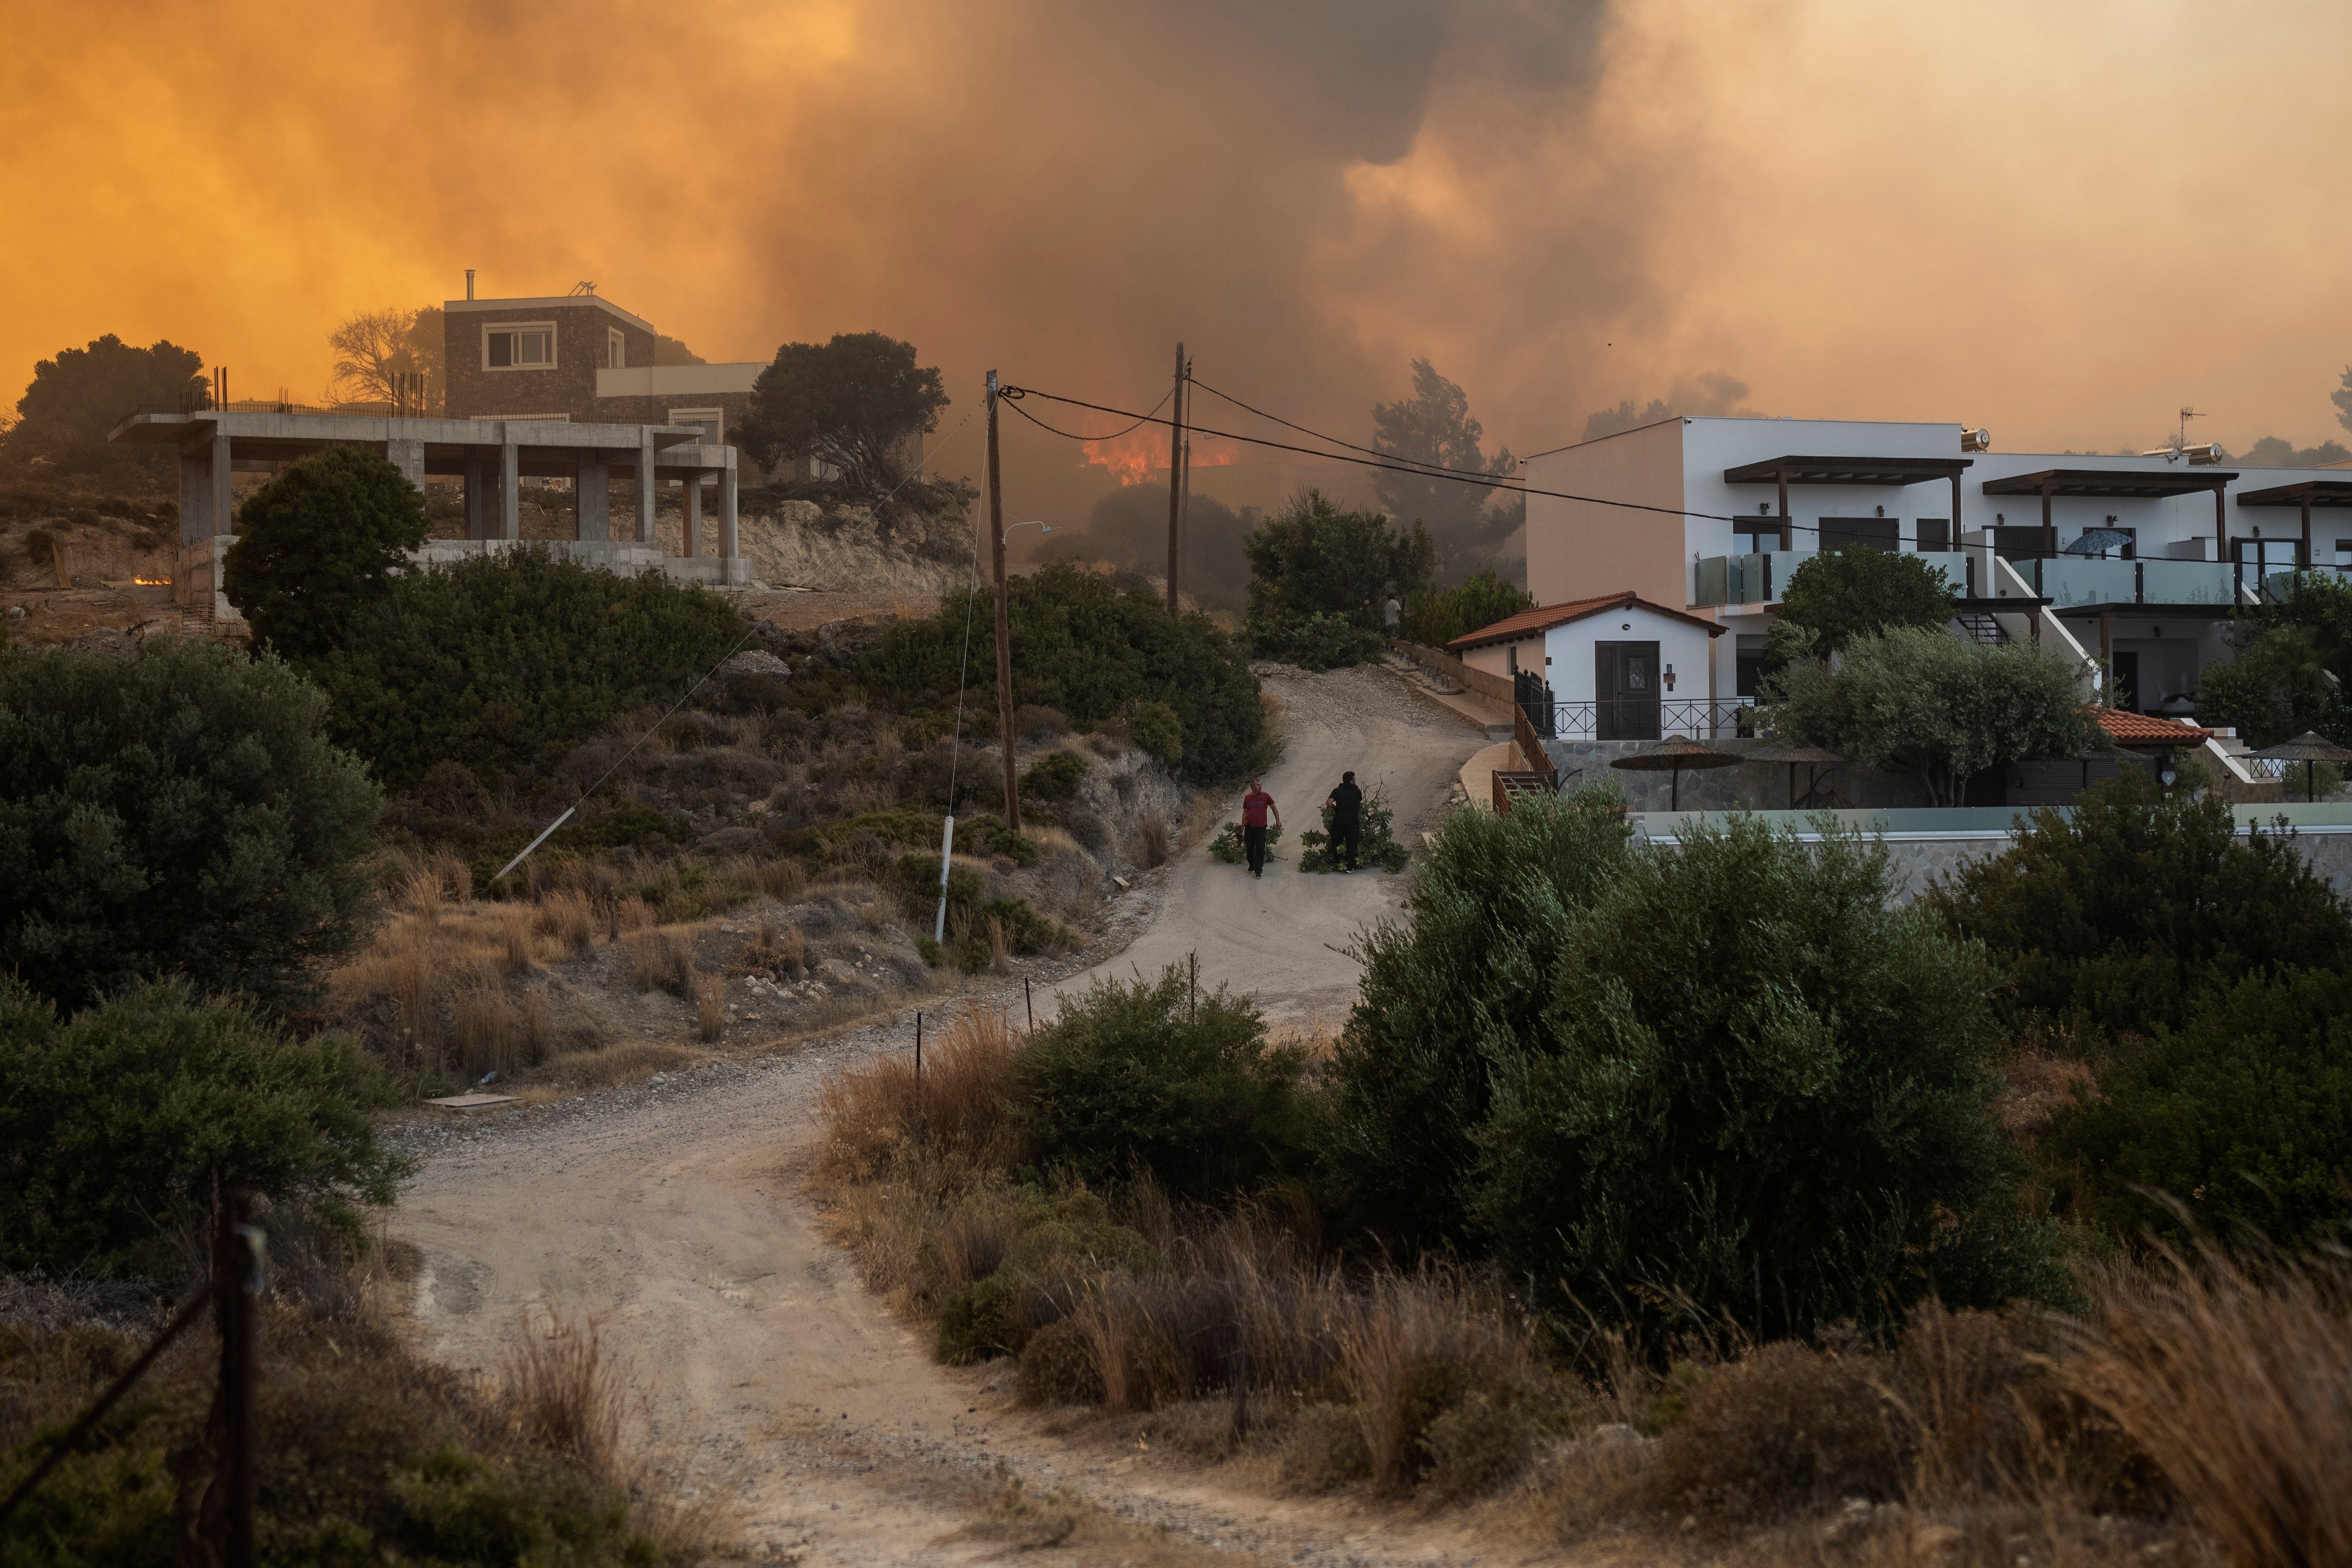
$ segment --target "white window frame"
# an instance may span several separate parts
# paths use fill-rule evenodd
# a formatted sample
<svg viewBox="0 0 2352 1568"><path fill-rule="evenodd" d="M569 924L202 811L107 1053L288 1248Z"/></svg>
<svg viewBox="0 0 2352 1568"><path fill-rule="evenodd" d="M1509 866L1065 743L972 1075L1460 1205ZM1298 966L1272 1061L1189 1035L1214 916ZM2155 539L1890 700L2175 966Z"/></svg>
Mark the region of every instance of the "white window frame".
<svg viewBox="0 0 2352 1568"><path fill-rule="evenodd" d="M606 369L627 369L626 338L621 330L608 328Z"/></svg>
<svg viewBox="0 0 2352 1568"><path fill-rule="evenodd" d="M482 328L480 358L482 369L487 372L535 371L556 368L559 348L556 323L551 321L487 322ZM516 333L543 331L547 334L549 356L545 363L498 365L490 363L489 339L495 333Z"/></svg>
<svg viewBox="0 0 2352 1568"><path fill-rule="evenodd" d="M699 408L671 408L667 410L667 423L674 425L699 424L706 419L715 422L717 432L710 444L723 446L725 439L725 412L723 407L714 406Z"/></svg>

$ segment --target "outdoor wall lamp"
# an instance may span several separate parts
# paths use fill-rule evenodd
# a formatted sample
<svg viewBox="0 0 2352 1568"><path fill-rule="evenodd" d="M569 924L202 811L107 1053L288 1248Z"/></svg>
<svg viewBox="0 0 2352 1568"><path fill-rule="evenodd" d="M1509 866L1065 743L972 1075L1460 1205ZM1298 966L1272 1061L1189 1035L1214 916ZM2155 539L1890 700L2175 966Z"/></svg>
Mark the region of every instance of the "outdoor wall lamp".
<svg viewBox="0 0 2352 1568"><path fill-rule="evenodd" d="M1770 502L1759 502L1759 516L1770 516Z"/></svg>
<svg viewBox="0 0 2352 1568"><path fill-rule="evenodd" d="M1666 689L1671 692L1675 689L1675 674L1673 665L1669 663L1664 667L1663 677Z"/></svg>
<svg viewBox="0 0 2352 1568"><path fill-rule="evenodd" d="M1884 518L1885 514L1885 509L1883 503L1874 507L1874 515L1879 518Z"/></svg>
<svg viewBox="0 0 2352 1568"><path fill-rule="evenodd" d="M2159 757L2158 776L2161 786L2168 792L2173 788L2178 778L2175 752L2168 747Z"/></svg>

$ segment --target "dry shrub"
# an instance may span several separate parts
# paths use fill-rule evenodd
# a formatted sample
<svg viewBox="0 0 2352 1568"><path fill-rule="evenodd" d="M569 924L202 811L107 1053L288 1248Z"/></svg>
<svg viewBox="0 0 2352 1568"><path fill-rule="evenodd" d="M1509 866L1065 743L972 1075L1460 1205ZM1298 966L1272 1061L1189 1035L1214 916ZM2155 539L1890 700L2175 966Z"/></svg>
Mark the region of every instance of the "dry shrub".
<svg viewBox="0 0 2352 1568"><path fill-rule="evenodd" d="M1433 1459L1444 1458L1452 1470L1467 1464L1483 1474L1522 1462L1538 1435L1533 1414L1542 1405L1544 1383L1532 1345L1532 1330L1493 1292L1461 1271L1432 1265L1410 1276L1381 1273L1339 1321L1337 1339L1343 1380L1355 1402L1375 1483L1385 1489L1400 1488L1430 1473ZM1510 1429L1486 1435L1488 1441L1499 1437L1508 1453L1491 1456L1468 1452L1478 1435L1467 1428L1480 1423ZM1449 1474L1436 1478L1446 1490L1475 1489L1473 1477ZM1438 1423L1467 1409L1450 1427Z"/></svg>
<svg viewBox="0 0 2352 1568"><path fill-rule="evenodd" d="M598 1325L593 1319L574 1320L551 1311L543 1324L525 1321L504 1370L502 1401L524 1438L571 1458L593 1474L610 1478L614 1473L618 1453L624 1380L603 1355Z"/></svg>
<svg viewBox="0 0 2352 1568"><path fill-rule="evenodd" d="M1018 1036L1005 1012L971 1006L926 1043L921 1079L918 1083L911 1047L829 1079L820 1090L820 1112L825 1128L815 1167L820 1176L838 1184L870 1183L893 1175L922 1155L933 1163L973 1172L1009 1165L1016 1135L1010 1102Z"/></svg>
<svg viewBox="0 0 2352 1568"><path fill-rule="evenodd" d="M1139 823L1138 830L1138 862L1147 868L1158 868L1165 863L1169 858L1170 836L1167 824L1158 816L1148 816Z"/></svg>
<svg viewBox="0 0 2352 1568"><path fill-rule="evenodd" d="M535 929L572 953L584 952L591 947L598 922L594 905L586 892L575 889L555 892L536 906L531 921Z"/></svg>
<svg viewBox="0 0 2352 1568"><path fill-rule="evenodd" d="M2242 1262L2207 1244L2192 1254L2163 1253L2155 1275L2105 1279L2080 1353L2067 1364L2069 1383L2146 1450L2236 1564L2352 1563L2352 1483L2347 1483L2346 1458L2352 1447L2352 1261L2340 1253L2298 1259L2265 1256Z"/></svg>
<svg viewBox="0 0 2352 1568"><path fill-rule="evenodd" d="M720 879L782 903L795 902L806 892L807 878L799 862L788 858L761 859L749 856L734 857L718 869Z"/></svg>
<svg viewBox="0 0 2352 1568"><path fill-rule="evenodd" d="M500 922L500 961L509 973L526 974L534 967L531 940L533 911L528 908L517 908L505 912Z"/></svg>
<svg viewBox="0 0 2352 1568"><path fill-rule="evenodd" d="M459 1066L469 1076L493 1070L507 1074L531 1058L524 1017L513 1005L498 975L484 972L459 984L452 993L453 1031L459 1052Z"/></svg>
<svg viewBox="0 0 2352 1568"><path fill-rule="evenodd" d="M1045 1326L1032 1335L1020 1358L1016 1384L1019 1399L1031 1405L1088 1405L1100 1403L1104 1397L1093 1339L1083 1324L1067 1319Z"/></svg>
<svg viewBox="0 0 2352 1568"><path fill-rule="evenodd" d="M989 966L992 973L1002 974L1009 973L1009 942L1003 920L999 917L992 915L988 917L986 923L986 934L990 956Z"/></svg>
<svg viewBox="0 0 2352 1568"><path fill-rule="evenodd" d="M521 1007L521 1029L529 1061L534 1065L545 1060L552 1047L553 1026L551 1004L543 992L535 989L526 992Z"/></svg>
<svg viewBox="0 0 2352 1568"><path fill-rule="evenodd" d="M633 894L614 904L612 921L614 928L625 934L652 927L656 922L654 911L642 897Z"/></svg>
<svg viewBox="0 0 2352 1568"><path fill-rule="evenodd" d="M725 982L718 976L697 981L694 986L698 1037L705 1043L717 1042L722 1036L725 1020Z"/></svg>
<svg viewBox="0 0 2352 1568"><path fill-rule="evenodd" d="M1283 1483L1297 1490L1318 1494L1369 1479L1372 1470L1371 1455L1365 1442L1363 1424L1353 1406L1318 1402L1306 1405L1297 1413L1282 1445L1279 1472Z"/></svg>
<svg viewBox="0 0 2352 1568"><path fill-rule="evenodd" d="M1753 1521L1798 1512L1846 1497L1892 1500L1903 1488L1905 1448L1896 1408L1882 1391L1866 1357L1847 1357L1792 1342L1775 1342L1699 1374L1685 1398L1683 1414L1662 1437L1654 1477L1661 1507Z"/></svg>
<svg viewBox="0 0 2352 1568"><path fill-rule="evenodd" d="M562 1054L547 1063L549 1078L583 1088L600 1088L639 1081L657 1072L677 1070L702 1058L702 1054L688 1047L674 1043L634 1040L616 1043L593 1050Z"/></svg>
<svg viewBox="0 0 2352 1568"><path fill-rule="evenodd" d="M691 933L679 933L659 929L648 929L629 932L626 939L631 953L631 979L640 993L660 988L684 998L691 995L695 974Z"/></svg>

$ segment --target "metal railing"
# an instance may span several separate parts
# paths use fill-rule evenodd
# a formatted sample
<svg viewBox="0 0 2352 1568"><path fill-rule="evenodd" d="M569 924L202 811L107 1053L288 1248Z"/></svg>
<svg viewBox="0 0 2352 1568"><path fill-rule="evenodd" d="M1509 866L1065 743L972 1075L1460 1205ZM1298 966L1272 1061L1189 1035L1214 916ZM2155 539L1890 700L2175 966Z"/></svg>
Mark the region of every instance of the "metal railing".
<svg viewBox="0 0 2352 1568"><path fill-rule="evenodd" d="M1522 701L1515 723L1525 721L1538 740L1569 741L1656 740L1674 733L1706 740L1756 734L1755 698L1748 697L1704 699L1562 700L1554 700Z"/></svg>

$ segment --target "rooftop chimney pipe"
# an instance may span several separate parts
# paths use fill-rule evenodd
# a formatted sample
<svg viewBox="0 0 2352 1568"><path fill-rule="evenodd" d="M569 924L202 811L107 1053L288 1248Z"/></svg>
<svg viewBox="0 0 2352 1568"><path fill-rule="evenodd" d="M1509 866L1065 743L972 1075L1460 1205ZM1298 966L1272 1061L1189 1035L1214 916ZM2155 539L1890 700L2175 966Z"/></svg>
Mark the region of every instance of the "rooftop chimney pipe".
<svg viewBox="0 0 2352 1568"><path fill-rule="evenodd" d="M466 272L466 298L468 302L475 300L475 269L469 268Z"/></svg>

